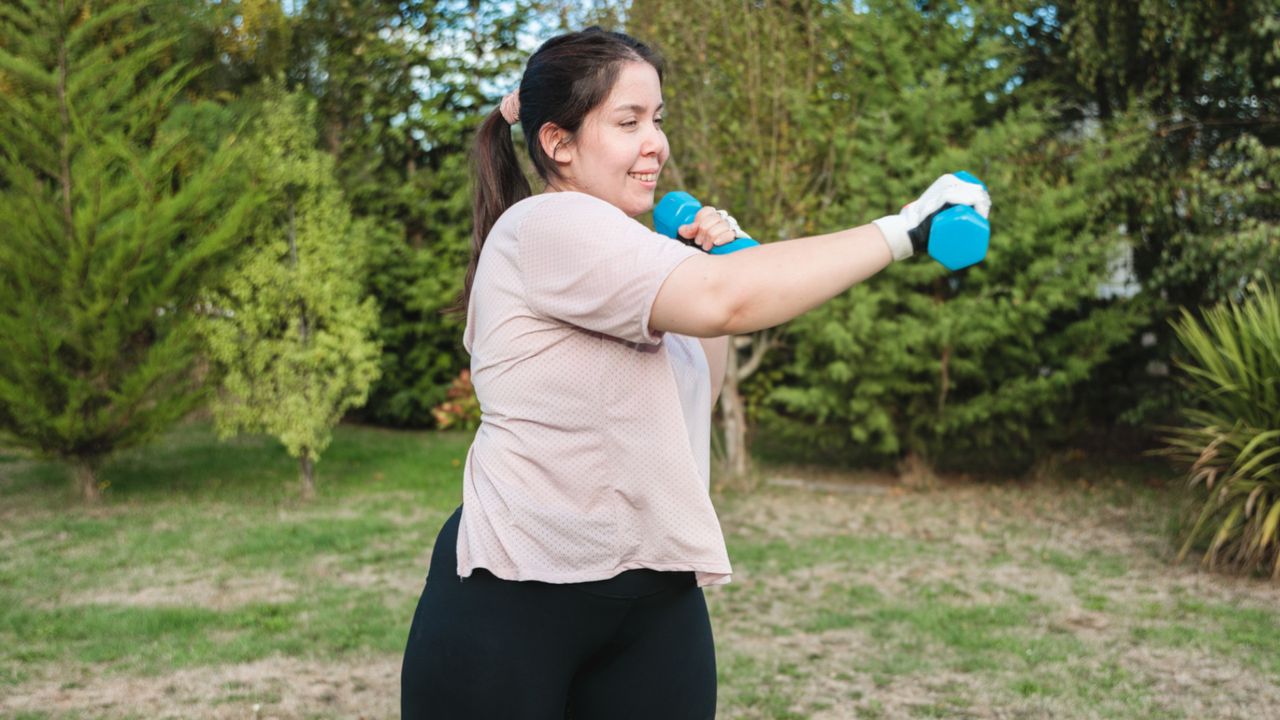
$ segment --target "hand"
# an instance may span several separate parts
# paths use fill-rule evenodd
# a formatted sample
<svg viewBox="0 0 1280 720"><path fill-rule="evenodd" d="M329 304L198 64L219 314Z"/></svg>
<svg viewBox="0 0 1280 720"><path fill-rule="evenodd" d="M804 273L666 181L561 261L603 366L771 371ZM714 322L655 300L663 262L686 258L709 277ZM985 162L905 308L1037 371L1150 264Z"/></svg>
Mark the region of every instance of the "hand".
<svg viewBox="0 0 1280 720"><path fill-rule="evenodd" d="M984 218L987 218L991 205L989 194L982 185L963 180L953 174L948 173L937 179L919 199L905 206L899 214L884 217L873 221L884 235L896 261L903 259L917 252L922 253L927 251L927 232L923 232L933 215L950 205L969 205Z"/></svg>
<svg viewBox="0 0 1280 720"><path fill-rule="evenodd" d="M745 237L734 218L725 211L709 206L703 206L696 214L692 223L680 226L677 232L682 239L708 252L714 247L728 243L740 237Z"/></svg>

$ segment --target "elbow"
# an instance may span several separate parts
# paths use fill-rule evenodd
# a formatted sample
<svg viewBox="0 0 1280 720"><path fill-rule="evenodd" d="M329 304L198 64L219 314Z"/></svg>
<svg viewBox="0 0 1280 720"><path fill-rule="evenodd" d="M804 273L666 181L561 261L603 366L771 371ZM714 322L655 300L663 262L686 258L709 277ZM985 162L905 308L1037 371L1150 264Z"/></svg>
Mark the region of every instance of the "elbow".
<svg viewBox="0 0 1280 720"><path fill-rule="evenodd" d="M726 272L724 259L705 258L706 262L702 265L695 291L690 294L685 305L686 310L683 318L687 328L683 333L705 339L722 337L730 334L738 312L738 294L736 284L730 279L734 277L733 272Z"/></svg>
<svg viewBox="0 0 1280 720"><path fill-rule="evenodd" d="M742 296L740 284L732 281L734 273L728 271L723 260L695 256L675 269L660 288L654 301L650 319L651 328L661 331L670 331L689 336L704 338L720 337L729 334L739 312L738 298Z"/></svg>
<svg viewBox="0 0 1280 720"><path fill-rule="evenodd" d="M748 326L748 319L746 315L746 298L732 289L727 289L719 296L718 309L719 330L716 335L734 335L745 334L755 331Z"/></svg>
<svg viewBox="0 0 1280 720"><path fill-rule="evenodd" d="M711 295L713 301L711 305L713 309L710 326L706 337L717 337L738 334L738 329L741 325L741 300L733 284L729 282L725 273L717 273Z"/></svg>

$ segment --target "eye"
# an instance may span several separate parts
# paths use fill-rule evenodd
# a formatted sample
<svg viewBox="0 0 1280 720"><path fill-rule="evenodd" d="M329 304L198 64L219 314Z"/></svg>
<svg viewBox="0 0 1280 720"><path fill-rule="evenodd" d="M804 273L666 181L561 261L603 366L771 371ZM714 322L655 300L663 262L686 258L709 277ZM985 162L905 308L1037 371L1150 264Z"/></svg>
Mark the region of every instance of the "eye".
<svg viewBox="0 0 1280 720"><path fill-rule="evenodd" d="M637 125L637 122L634 120L628 120L620 124L624 127L633 127Z"/></svg>
<svg viewBox="0 0 1280 720"><path fill-rule="evenodd" d="M662 117L655 117L654 121L657 125L661 126L664 122L664 118Z"/></svg>

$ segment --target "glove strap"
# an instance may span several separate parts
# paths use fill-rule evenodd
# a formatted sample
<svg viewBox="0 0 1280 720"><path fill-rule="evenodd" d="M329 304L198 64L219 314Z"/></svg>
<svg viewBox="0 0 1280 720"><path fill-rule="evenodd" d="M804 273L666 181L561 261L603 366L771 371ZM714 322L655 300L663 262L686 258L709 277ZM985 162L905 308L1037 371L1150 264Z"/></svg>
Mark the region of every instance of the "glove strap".
<svg viewBox="0 0 1280 720"><path fill-rule="evenodd" d="M882 233L895 261L902 260L909 257L913 254L913 245L904 219L898 215L890 215L872 221Z"/></svg>

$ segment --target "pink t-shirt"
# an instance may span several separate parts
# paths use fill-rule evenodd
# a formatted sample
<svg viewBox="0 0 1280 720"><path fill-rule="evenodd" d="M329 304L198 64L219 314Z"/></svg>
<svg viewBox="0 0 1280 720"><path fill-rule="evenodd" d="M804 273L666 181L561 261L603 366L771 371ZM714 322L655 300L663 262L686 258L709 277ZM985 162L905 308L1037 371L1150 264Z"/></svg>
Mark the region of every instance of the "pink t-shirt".
<svg viewBox="0 0 1280 720"><path fill-rule="evenodd" d="M696 338L649 330L649 314L658 290L673 268L700 251L655 233L603 200L577 192L550 192L526 198L501 215L486 240L475 275L464 337L483 420L467 455L457 549L459 577L467 577L479 566L504 579L566 583L602 580L634 568L695 572L698 586L728 583L731 571L722 531L709 496L710 378L705 354Z"/></svg>

